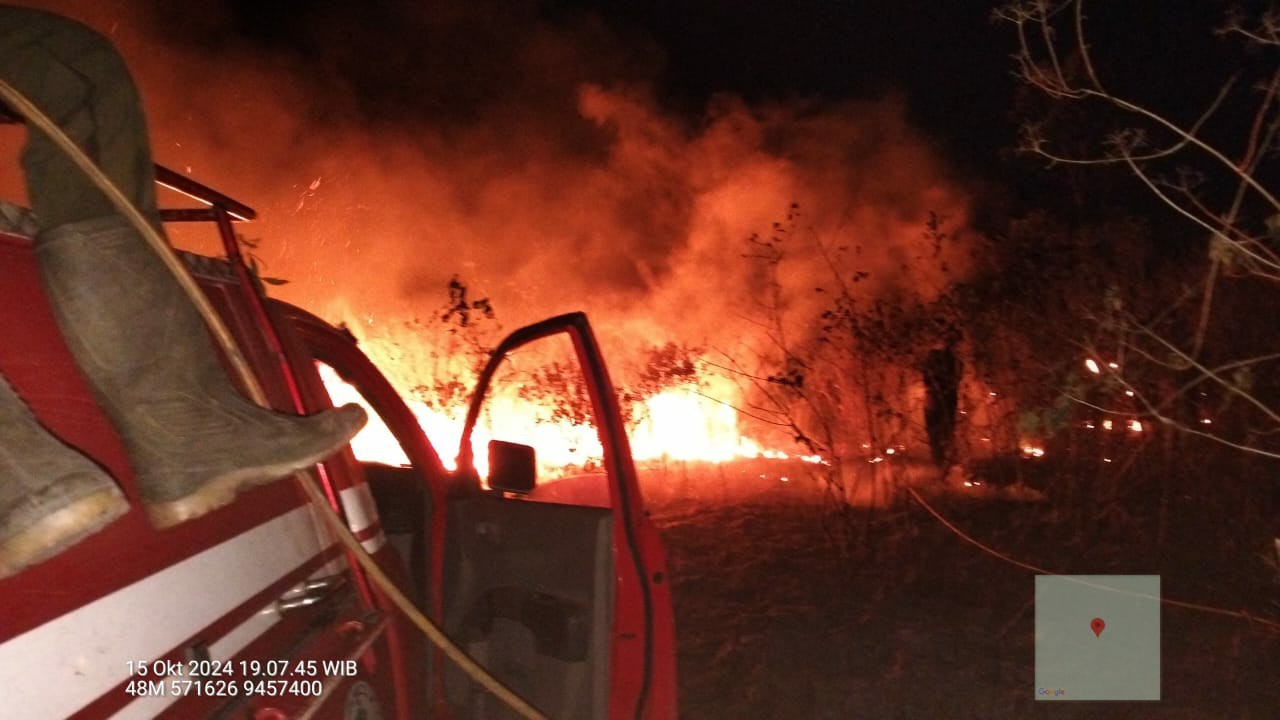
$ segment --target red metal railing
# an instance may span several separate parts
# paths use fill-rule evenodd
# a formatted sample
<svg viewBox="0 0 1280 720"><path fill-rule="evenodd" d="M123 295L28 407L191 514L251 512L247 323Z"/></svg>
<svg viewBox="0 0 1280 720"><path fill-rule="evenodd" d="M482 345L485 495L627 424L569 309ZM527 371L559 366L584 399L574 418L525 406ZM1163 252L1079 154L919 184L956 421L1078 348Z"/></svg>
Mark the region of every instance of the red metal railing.
<svg viewBox="0 0 1280 720"><path fill-rule="evenodd" d="M233 222L254 220L257 215L255 210L186 176L157 164L155 168L157 183L208 205L206 208L160 210L162 219L167 222L212 222L216 224L229 263L238 280L238 284L257 326L261 329L269 351L274 356L286 385L295 413L304 414L306 409L296 375L289 363L280 336L268 312L257 282L246 263L233 227ZM321 462L315 466L325 495L334 512L346 519L331 478ZM355 558L348 557L359 590L367 606L374 607L369 581Z"/></svg>
<svg viewBox="0 0 1280 720"><path fill-rule="evenodd" d="M246 263L233 227L233 221L248 221L256 218L257 214L255 210L186 176L157 164L155 168L156 181L162 185L208 205L206 208L160 210L162 219L167 222L212 222L216 224L229 263L238 280L239 286L257 326L261 329L269 351L277 362L296 413L303 414L306 410L297 378L287 359L279 334L267 311L263 297L258 291L257 282ZM335 512L343 515L336 492L324 466L320 463L317 467L326 496Z"/></svg>

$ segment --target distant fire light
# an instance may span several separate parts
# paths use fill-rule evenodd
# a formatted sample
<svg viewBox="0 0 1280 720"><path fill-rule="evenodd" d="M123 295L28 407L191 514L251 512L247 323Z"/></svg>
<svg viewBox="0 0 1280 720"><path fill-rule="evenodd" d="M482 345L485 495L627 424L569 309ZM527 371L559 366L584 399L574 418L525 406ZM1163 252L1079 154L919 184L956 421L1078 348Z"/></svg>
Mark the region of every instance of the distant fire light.
<svg viewBox="0 0 1280 720"><path fill-rule="evenodd" d="M1085 366L1091 373L1096 374L1100 374L1100 368L1095 360L1091 358L1087 358L1085 361Z"/></svg>

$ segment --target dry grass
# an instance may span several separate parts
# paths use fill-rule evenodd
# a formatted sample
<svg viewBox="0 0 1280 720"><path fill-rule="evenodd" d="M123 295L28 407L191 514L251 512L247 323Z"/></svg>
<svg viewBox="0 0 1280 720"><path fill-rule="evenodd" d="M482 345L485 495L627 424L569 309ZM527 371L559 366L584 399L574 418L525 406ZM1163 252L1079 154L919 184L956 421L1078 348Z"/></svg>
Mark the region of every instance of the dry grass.
<svg viewBox="0 0 1280 720"><path fill-rule="evenodd" d="M682 492L660 492L651 471L648 480L654 518L664 535L673 579L678 642L681 716L686 719L755 718L1250 718L1280 718L1280 638L1237 621L1167 608L1163 616L1163 702L1155 703L1035 703L1033 575L998 561L962 542L914 507L881 514L871 521L866 542L847 545L834 530L842 520L805 481L778 482L790 468L752 465L682 470L673 481ZM1241 597L1250 582L1248 557L1209 560L1192 543L1153 552L1140 538L1093 538L1085 545L1055 522L1051 508L954 499L943 510L976 536L1026 560L1069 572L1160 572L1167 593L1266 609L1265 597ZM736 494L731 485L735 477L753 480Z"/></svg>

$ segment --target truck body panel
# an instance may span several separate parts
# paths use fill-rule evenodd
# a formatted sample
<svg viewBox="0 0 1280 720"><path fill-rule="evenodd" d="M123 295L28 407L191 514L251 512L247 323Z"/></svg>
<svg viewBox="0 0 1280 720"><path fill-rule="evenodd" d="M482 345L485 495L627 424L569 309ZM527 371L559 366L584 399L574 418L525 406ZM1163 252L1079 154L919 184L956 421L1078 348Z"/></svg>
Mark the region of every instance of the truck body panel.
<svg viewBox="0 0 1280 720"><path fill-rule="evenodd" d="M458 677L330 534L296 481L285 479L243 492L232 504L166 530L152 529L142 510L126 451L66 349L42 289L29 238L0 232L0 371L50 432L100 464L120 485L132 508L123 518L44 563L0 581L0 718L186 718L505 717ZM474 652L476 623L511 627L481 641L483 654L507 658L530 637L557 662L569 658L552 683L524 683L525 691L571 717L674 718L674 640L660 541L643 511L621 425L609 429L616 468L608 493L583 489L541 503L468 487L461 475L446 470L412 413L349 334L292 305L266 299L233 249L226 260L183 254L184 262L235 337L275 410L312 413L332 405L316 364L327 364L358 389L396 436L411 464L404 468L358 462L349 447L310 471L362 547L426 615L462 636ZM166 213L171 220L212 220L229 237L228 199L180 177L161 174L214 207ZM594 630L588 640L549 636L585 619ZM592 390L607 405L612 392L603 374ZM480 527L498 531L501 543L477 534ZM582 360L604 369L594 348ZM572 595L573 610L552 595Z"/></svg>

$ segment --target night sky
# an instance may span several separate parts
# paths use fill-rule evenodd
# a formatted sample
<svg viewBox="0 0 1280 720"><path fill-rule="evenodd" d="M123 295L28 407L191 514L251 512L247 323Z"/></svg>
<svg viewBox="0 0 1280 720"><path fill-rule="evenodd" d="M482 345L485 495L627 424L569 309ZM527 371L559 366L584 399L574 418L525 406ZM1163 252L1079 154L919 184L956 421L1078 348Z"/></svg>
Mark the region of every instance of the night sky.
<svg viewBox="0 0 1280 720"><path fill-rule="evenodd" d="M1048 117L1073 149L1091 150L1126 119L1051 102L1016 79L1014 27L992 20L992 3L805 0L801 2L590 2L583 0L434 3L224 0L191 5L145 0L107 4L50 0L43 5L89 23L113 37L136 73L151 120L156 158L259 208L266 261L295 282L281 291L302 303L326 302L349 267L401 268L393 299L376 295L383 287L347 288L351 306L421 305L458 271L477 278L512 305L559 311L594 302L596 312L629 312L638 302L683 308L696 301L683 288L709 257L739 258L744 238L767 229L798 201L815 236L833 240L842 234L875 240L883 256L862 259L887 286L921 285L906 266L930 211L952 216L953 228L999 239L1011 218L1045 208L1073 221L1086 215L1129 214L1168 226L1193 251L1204 239L1158 204L1124 171L1046 170L1044 161L1015 151L1022 122ZM1139 1L1086 4L1094 57L1107 86L1167 109L1176 121L1193 119L1231 68L1267 64L1212 34L1228 6L1218 2L1183 5ZM752 280L731 262L710 294L719 302L706 311L708 326L735 306L731 294ZM564 256L586 258L575 277L549 285L547 265ZM1228 138L1238 133L1241 114L1229 105L1211 131ZM405 242L425 245L405 263ZM810 280L797 270L797 289Z"/></svg>
<svg viewBox="0 0 1280 720"><path fill-rule="evenodd" d="M248 46L327 69L311 78L322 85L340 81L356 94L366 119L388 123L409 116L466 122L480 108L565 90L571 81L608 79L651 83L658 100L695 121L712 95L729 92L751 102L903 96L915 121L967 170L989 176L1002 151L1016 143L1015 99L1021 86L1014 76L1016 40L1010 24L992 21L994 3L826 0L739 2L733 0L596 2L588 0L499 3L410 3L376 0L354 4L333 0L261 3L250 0L226 0L197 10L154 2L152 15L164 34L176 42L210 47ZM1241 57L1211 33L1234 2L1178 4L1138 1L1088 4L1089 35L1106 77L1123 89L1195 113ZM539 77L520 64L514 40L535 28L563 47L554 69L565 77Z"/></svg>
<svg viewBox="0 0 1280 720"><path fill-rule="evenodd" d="M555 36L579 65L576 79L648 81L663 104L694 119L713 95L730 92L749 102L860 99L902 94L908 101L914 120L950 147L952 154L968 162L1009 142L1013 126L1007 114L1016 83L1012 75L1013 36L1009 29L991 21L992 7L984 2L907 3L830 0L735 2L728 0L599 3L580 0L502 3L431 3L432 11L421 11L411 3L377 0L356 5L335 0L262 3L232 0L197 13L165 3L154 4L154 18L173 41L189 44L251 46L301 61L326 66L325 84L340 78L358 94L369 118L388 122L405 115L430 114L435 121L451 117L464 121L484 104L520 102L521 97L566 87L553 78L531 76L517 61L513 39L536 27Z"/></svg>

